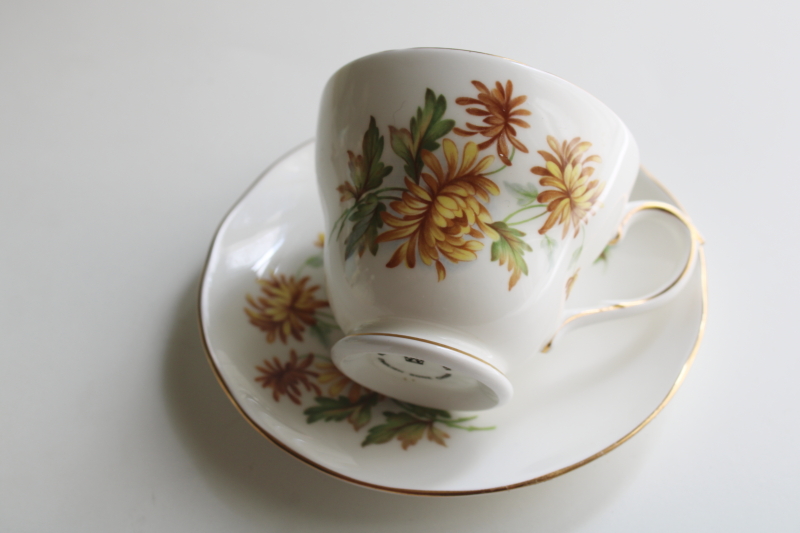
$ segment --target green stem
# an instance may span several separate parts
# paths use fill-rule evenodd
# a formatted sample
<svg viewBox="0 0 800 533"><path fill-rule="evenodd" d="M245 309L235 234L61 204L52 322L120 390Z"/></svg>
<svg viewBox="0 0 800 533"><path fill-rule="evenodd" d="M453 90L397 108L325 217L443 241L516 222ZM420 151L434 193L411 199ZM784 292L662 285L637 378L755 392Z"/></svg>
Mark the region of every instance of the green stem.
<svg viewBox="0 0 800 533"><path fill-rule="evenodd" d="M476 419L478 417L476 416L473 416L469 417L464 417L456 419L450 420L438 420L445 423L454 423L458 424Z"/></svg>
<svg viewBox="0 0 800 533"><path fill-rule="evenodd" d="M492 430L496 429L496 426L486 427L468 426L464 426L457 424L453 422L446 422L439 420L443 423L449 427L460 429L468 431L479 431Z"/></svg>
<svg viewBox="0 0 800 533"><path fill-rule="evenodd" d="M406 192L407 190L406 188L400 187L388 187L374 191L374 195L385 191L395 191Z"/></svg>
<svg viewBox="0 0 800 533"><path fill-rule="evenodd" d="M332 227L331 234L330 232L329 238L332 238L334 233L336 232L336 228L339 223L343 221L343 219L349 210L347 209L343 211L343 212L337 219L334 223Z"/></svg>
<svg viewBox="0 0 800 533"><path fill-rule="evenodd" d="M482 174L485 176L489 176L497 173L505 169L507 167L504 165L499 168L491 172L486 173Z"/></svg>
<svg viewBox="0 0 800 533"><path fill-rule="evenodd" d="M336 237L337 240L341 236L346 220L359 205L361 201L365 196L361 196L355 199L355 203L349 208L345 210L335 222L332 228L330 235L331 239L336 231L336 227L340 225L338 233ZM407 189L398 187L387 187L373 192L372 194L378 195L376 194L386 191L396 191L407 192ZM381 200L393 200L402 201L402 198L395 196L378 196L377 198Z"/></svg>
<svg viewBox="0 0 800 533"><path fill-rule="evenodd" d="M308 259L302 264L301 265L296 272L295 277L299 278L305 268L305 267L309 266L308 260L309 261L314 258L318 258L322 261L322 254L318 254L314 256L313 256Z"/></svg>
<svg viewBox="0 0 800 533"><path fill-rule="evenodd" d="M336 231L336 226L341 223L338 234L337 233L336 239L338 240L344 227L346 219L353 211L358 205L358 201L354 205L344 211L341 216L337 219L333 226L330 237L332 237L334 232Z"/></svg>
<svg viewBox="0 0 800 533"><path fill-rule="evenodd" d="M326 326L330 328L340 330L339 326L335 322L331 323L324 320L317 319L317 321L316 321L318 325L321 324Z"/></svg>
<svg viewBox="0 0 800 533"><path fill-rule="evenodd" d="M452 420L437 418L435 421L443 424L449 427L461 429L468 431L477 431L490 430L495 429L495 426L489 427L466 426L460 425L464 422L467 422L478 417L476 416L469 417L465 417Z"/></svg>
<svg viewBox="0 0 800 533"><path fill-rule="evenodd" d="M507 223L512 217L521 212L531 209L541 207L547 207L547 204L537 204L533 205L530 205L519 209L513 212L506 217L502 222Z"/></svg>
<svg viewBox="0 0 800 533"><path fill-rule="evenodd" d="M523 224L529 222L547 214L547 211L544 212L539 214L535 216L519 222L509 223L508 222L508 226L514 226Z"/></svg>
<svg viewBox="0 0 800 533"><path fill-rule="evenodd" d="M488 176L497 173L506 168L506 165L504 165L499 168L491 172L483 174L484 176ZM513 161L513 158L515 154L516 148L512 147L512 152L510 156L509 157L509 161Z"/></svg>

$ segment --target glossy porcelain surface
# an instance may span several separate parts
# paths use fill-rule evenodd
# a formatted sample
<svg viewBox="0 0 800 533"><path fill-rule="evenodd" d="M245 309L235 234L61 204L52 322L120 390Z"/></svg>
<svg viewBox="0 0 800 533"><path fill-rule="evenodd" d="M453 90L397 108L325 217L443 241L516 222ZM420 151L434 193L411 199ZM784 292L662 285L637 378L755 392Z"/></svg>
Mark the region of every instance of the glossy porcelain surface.
<svg viewBox="0 0 800 533"><path fill-rule="evenodd" d="M572 332L546 355L531 347L530 362L510 377L516 393L503 407L477 414L427 409L381 397L348 381L330 362L330 347L342 334L332 319L323 271L320 236L324 223L316 191L313 142L296 149L269 169L251 188L227 216L214 239L203 278L200 299L200 316L205 344L214 371L233 402L258 431L297 458L336 477L370 487L399 492L443 495L487 492L539 482L575 468L618 446L656 415L674 393L689 368L702 333L705 314L705 269L695 269L685 289L666 305L646 313L594 325ZM681 239L656 221L634 225L625 240L585 266L571 288L570 304L587 307L611 299L634 297L660 287L680 266ZM640 172L631 199L672 201L666 191Z"/></svg>
<svg viewBox="0 0 800 533"><path fill-rule="evenodd" d="M412 49L377 53L345 65L330 79L322 95L317 136L317 169L329 245L324 252L331 307L345 334L371 335L370 343L348 338L334 348L334 358L346 373L383 391L406 392L413 400L417 388L427 388L416 400L436 406L436 387L443 396L455 385L428 378L458 361L464 368L449 371L464 382L453 398L440 404L479 409L508 400L512 392L500 376L515 371L533 346L545 347L565 318L565 303L576 276L589 267L616 233L638 170L638 149L628 129L616 115L593 96L558 77L506 59L481 53L446 49ZM387 357L418 361L423 375L384 362ZM473 390L476 406L465 399ZM495 386L485 380L498 373ZM441 346L452 347L451 354L442 353Z"/></svg>

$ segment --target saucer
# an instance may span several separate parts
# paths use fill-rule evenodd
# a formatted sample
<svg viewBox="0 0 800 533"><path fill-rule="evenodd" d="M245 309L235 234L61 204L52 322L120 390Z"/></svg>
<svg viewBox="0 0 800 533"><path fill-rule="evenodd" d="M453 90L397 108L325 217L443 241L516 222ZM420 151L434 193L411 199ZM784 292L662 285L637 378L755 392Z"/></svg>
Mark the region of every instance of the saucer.
<svg viewBox="0 0 800 533"><path fill-rule="evenodd" d="M702 337L706 315L706 268L701 247L700 264L683 291L659 309L584 327L568 334L546 355L532 350L528 364L510 376L516 392L511 401L497 409L475 413L451 412L425 408L382 397L348 380L330 363L329 348L341 336L326 301L321 249L323 222L314 169L314 142L297 147L267 170L249 189L226 216L213 239L201 282L199 308L202 335L210 364L226 394L256 430L290 454L323 472L359 485L397 493L429 495L460 495L501 491L545 481L591 462L627 441L653 419L672 398L690 368ZM623 242L607 250L574 284L569 304L579 306L641 295L660 285L679 266L681 241L660 225L643 222L632 227ZM679 205L666 189L642 169L630 199L658 200Z"/></svg>

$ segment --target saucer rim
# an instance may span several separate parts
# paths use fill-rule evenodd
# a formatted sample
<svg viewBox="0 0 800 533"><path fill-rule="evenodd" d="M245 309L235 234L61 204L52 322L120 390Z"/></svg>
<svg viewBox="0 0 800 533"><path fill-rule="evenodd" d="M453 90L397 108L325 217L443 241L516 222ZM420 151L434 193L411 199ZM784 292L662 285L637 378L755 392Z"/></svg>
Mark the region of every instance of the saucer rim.
<svg viewBox="0 0 800 533"><path fill-rule="evenodd" d="M707 322L708 302L707 269L703 244L698 245L698 254L702 292L702 310L696 339L692 348L677 377L664 398L648 416L634 428L618 440L586 458L543 475L513 484L479 489L450 491L411 489L405 489L372 483L352 478L321 465L291 448L260 426L247 414L234 397L214 359L203 318L204 289L207 281L208 270L220 235L233 214L260 181L281 163L314 142L312 138L289 150L267 167L247 188L225 214L214 233L207 253L198 288L197 317L202 342L206 357L217 381L228 398L242 417L260 434L289 455L319 471L341 480L364 487L390 493L420 496L461 496L494 493L538 484L560 476L586 465L616 449L637 434L655 418L673 398L682 384L691 368L703 339ZM639 170L666 194L674 204L686 214L685 208L666 186L643 166Z"/></svg>

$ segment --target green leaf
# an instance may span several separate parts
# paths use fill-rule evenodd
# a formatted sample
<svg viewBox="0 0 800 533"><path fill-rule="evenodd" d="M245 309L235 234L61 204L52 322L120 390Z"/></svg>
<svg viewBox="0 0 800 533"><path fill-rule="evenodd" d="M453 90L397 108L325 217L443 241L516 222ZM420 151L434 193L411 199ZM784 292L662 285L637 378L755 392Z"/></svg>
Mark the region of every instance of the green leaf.
<svg viewBox="0 0 800 533"><path fill-rule="evenodd" d="M384 203L379 200L377 194L371 193L359 201L349 218L354 224L350 233L345 242L345 260L357 252L360 257L368 248L372 255L376 255L378 248L377 238L379 230L384 225L380 214L386 210Z"/></svg>
<svg viewBox="0 0 800 533"><path fill-rule="evenodd" d="M323 266L323 258L321 254L320 254L307 258L304 264L313 268L319 268Z"/></svg>
<svg viewBox="0 0 800 533"><path fill-rule="evenodd" d="M370 444L382 444L390 441L395 438L401 442L403 450L416 444L422 437L432 422L421 420L406 412L395 413L393 412L383 412L386 419L385 423L370 428L368 433L361 445L366 446Z"/></svg>
<svg viewBox="0 0 800 533"><path fill-rule="evenodd" d="M606 264L607 266L610 253L612 247L611 245L607 245L603 250L601 253L594 262L593 264L596 264L602 262Z"/></svg>
<svg viewBox="0 0 800 533"><path fill-rule="evenodd" d="M445 447L447 446L445 439L449 438L449 435L441 429L433 425L428 426L427 436L429 440L435 442L435 443Z"/></svg>
<svg viewBox="0 0 800 533"><path fill-rule="evenodd" d="M424 132L420 131L421 135L420 147L431 152L439 148L439 144L435 141L449 133L455 125L455 120L442 120L447 107L446 100L443 95L439 95L437 99L431 89L426 90L426 103L425 114L432 107L431 117L428 126Z"/></svg>
<svg viewBox="0 0 800 533"><path fill-rule="evenodd" d="M583 250L583 245L582 245L576 249L573 253L571 257L570 263L568 268L572 268L577 262L579 259Z"/></svg>
<svg viewBox="0 0 800 533"><path fill-rule="evenodd" d="M317 339L318 339L323 346L327 347L331 347L330 336L332 332L339 330L338 326L327 323L320 320L317 320L309 329L310 333Z"/></svg>
<svg viewBox="0 0 800 533"><path fill-rule="evenodd" d="M424 150L433 151L438 149L440 145L434 140L441 138L451 131L455 124L455 120L444 120L436 123L431 126L426 133L421 146Z"/></svg>
<svg viewBox="0 0 800 533"><path fill-rule="evenodd" d="M370 404L360 404L347 419L348 421L353 427L355 431L359 431L363 427L367 425L371 420L371 408L377 403L379 396L376 394L372 393L368 395L365 395L372 399Z"/></svg>
<svg viewBox="0 0 800 533"><path fill-rule="evenodd" d="M354 198L355 200L357 192L353 186L350 182L346 182L335 189L340 193L340 202L344 202ZM350 152L347 153L350 154Z"/></svg>
<svg viewBox="0 0 800 533"><path fill-rule="evenodd" d="M342 201L352 198L359 199L366 192L380 187L384 178L390 174L393 168L385 166L381 161L384 145L384 137L380 135L374 117L370 117L370 123L362 141L362 155L356 155L348 150L350 177L353 186L342 185L337 188L342 195Z"/></svg>
<svg viewBox="0 0 800 533"><path fill-rule="evenodd" d="M495 427L484 427L466 426L460 425L476 418L475 416L453 419L448 411L415 405L397 400L393 400L395 404L402 408L402 412L384 412L386 423L371 427L361 446L366 446L370 444L383 444L395 439L401 442L404 450L415 444L425 435L429 440L442 446L446 446L445 439L449 438L448 434L436 425L440 423L449 427L470 431L491 430Z"/></svg>
<svg viewBox="0 0 800 533"><path fill-rule="evenodd" d="M516 198L519 205L522 206L526 206L532 204L537 201L537 198L539 193L536 185L532 182L521 184L516 184L505 182L506 187L511 191L512 195Z"/></svg>
<svg viewBox="0 0 800 533"><path fill-rule="evenodd" d="M362 395L355 403L343 395L337 398L319 397L315 398L317 405L308 408L303 412L307 417L306 421L310 424L322 420L327 422L347 420L357 431L369 423L371 419L371 408L377 404L380 396L376 393L369 393Z"/></svg>
<svg viewBox="0 0 800 533"><path fill-rule="evenodd" d="M552 263L552 255L554 251L557 247L558 242L547 234L544 234L541 246L545 249L549 259Z"/></svg>
<svg viewBox="0 0 800 533"><path fill-rule="evenodd" d="M389 125L390 137L390 142L393 150L399 157L405 161L404 170L407 176L414 177L416 173L415 166L415 155L412 136L409 130L405 129L397 129Z"/></svg>
<svg viewBox="0 0 800 533"><path fill-rule="evenodd" d="M393 400L399 407L418 417L431 420L444 419L451 419L451 414L447 411L431 408L420 406L413 404L404 402L397 400Z"/></svg>
<svg viewBox="0 0 800 533"><path fill-rule="evenodd" d="M426 90L424 107L417 107L416 116L411 118L409 129L397 129L390 126L390 136L392 149L399 157L405 161L404 169L407 175L418 184L423 166L421 155L421 150L435 151L440 145L436 141L451 131L455 124L454 120L441 120L447 108L446 100L443 95L436 96L430 88Z"/></svg>
<svg viewBox="0 0 800 533"><path fill-rule="evenodd" d="M509 226L503 222L498 221L489 224L498 234L500 238L492 243L491 250L491 261L498 261L500 266L507 264L507 268L512 274L509 280L509 291L513 288L523 273L528 276L528 269L527 264L523 257L523 253L532 251L532 248L525 242L521 239L527 234Z"/></svg>

